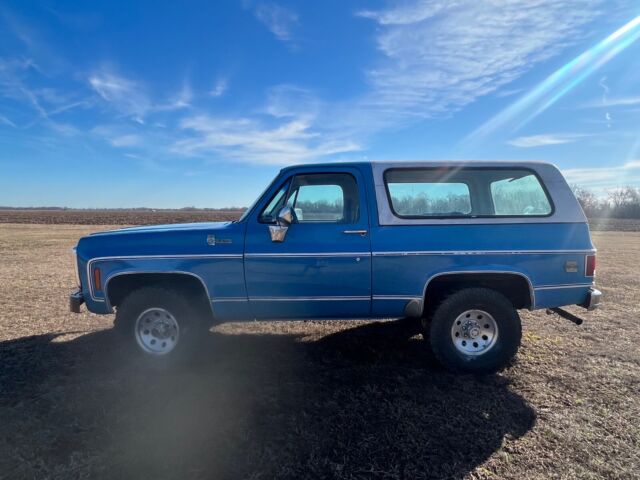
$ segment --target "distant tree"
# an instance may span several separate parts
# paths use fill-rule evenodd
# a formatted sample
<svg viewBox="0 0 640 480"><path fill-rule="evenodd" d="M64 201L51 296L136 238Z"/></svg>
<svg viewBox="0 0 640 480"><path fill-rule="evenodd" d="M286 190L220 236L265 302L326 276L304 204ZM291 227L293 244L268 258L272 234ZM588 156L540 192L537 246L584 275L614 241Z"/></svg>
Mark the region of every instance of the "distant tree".
<svg viewBox="0 0 640 480"><path fill-rule="evenodd" d="M581 206L583 210L587 216L594 216L599 210L601 206L601 203L596 195L591 191L578 185L572 185L573 192Z"/></svg>
<svg viewBox="0 0 640 480"><path fill-rule="evenodd" d="M621 188L616 188L608 192L608 199L610 203L614 209L619 209L624 206L627 200L627 193L625 188L619 187Z"/></svg>

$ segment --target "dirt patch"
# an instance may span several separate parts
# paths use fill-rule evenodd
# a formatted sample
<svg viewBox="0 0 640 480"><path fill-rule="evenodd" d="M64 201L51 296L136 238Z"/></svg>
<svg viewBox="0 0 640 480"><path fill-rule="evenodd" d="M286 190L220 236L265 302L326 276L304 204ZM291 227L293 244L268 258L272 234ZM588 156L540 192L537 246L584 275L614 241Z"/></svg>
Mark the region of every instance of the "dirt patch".
<svg viewBox="0 0 640 480"><path fill-rule="evenodd" d="M637 478L640 467L640 386L640 357L636 339L640 338L640 279L634 267L640 260L640 233L595 233L598 249L598 283L606 295L603 309L589 314L581 327L540 312L522 312L525 335L515 365L499 375L484 377L450 375L435 365L412 321L265 322L229 323L214 328L193 364L163 372L150 370L128 356L120 338L111 329L112 317L68 313L67 296L74 284L68 249L86 232L108 227L0 225L0 478L266 478L408 478Z"/></svg>
<svg viewBox="0 0 640 480"><path fill-rule="evenodd" d="M145 225L175 223L226 221L237 220L244 210L158 210L144 209L88 210L76 210L72 209L62 210L12 209L4 210L0 209L0 223L48 224L55 225L63 224L78 225Z"/></svg>

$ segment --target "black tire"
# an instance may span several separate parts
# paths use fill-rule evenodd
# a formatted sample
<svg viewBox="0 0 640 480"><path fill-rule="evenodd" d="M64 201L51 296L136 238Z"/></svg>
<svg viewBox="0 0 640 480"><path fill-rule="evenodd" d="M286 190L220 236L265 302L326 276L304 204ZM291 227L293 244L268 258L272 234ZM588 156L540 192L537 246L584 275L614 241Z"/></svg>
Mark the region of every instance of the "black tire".
<svg viewBox="0 0 640 480"><path fill-rule="evenodd" d="M177 363L191 358L195 353L199 344L208 330L197 309L193 307L188 297L169 289L158 287L146 287L131 291L118 307L116 313L115 328L123 334L129 348L146 361L154 365L160 366ZM150 350L138 333L138 327L146 318L140 315L153 309L153 314L158 315L158 311L165 311L172 319L170 323L177 322L177 327L173 330L167 327L167 343L172 345L171 350L167 352ZM150 335L152 339L162 343L162 340L154 338L153 331ZM176 335L172 336L174 330Z"/></svg>
<svg viewBox="0 0 640 480"><path fill-rule="evenodd" d="M430 343L434 354L439 363L450 371L468 373L492 373L502 369L510 364L518 349L521 341L521 322L517 311L506 297L497 291L485 288L469 288L457 292L449 296L438 306L431 320L430 331ZM454 322L464 313L473 310L482 311L488 313L497 327L497 335L486 351L482 351L471 354L464 352L454 343L453 336Z"/></svg>

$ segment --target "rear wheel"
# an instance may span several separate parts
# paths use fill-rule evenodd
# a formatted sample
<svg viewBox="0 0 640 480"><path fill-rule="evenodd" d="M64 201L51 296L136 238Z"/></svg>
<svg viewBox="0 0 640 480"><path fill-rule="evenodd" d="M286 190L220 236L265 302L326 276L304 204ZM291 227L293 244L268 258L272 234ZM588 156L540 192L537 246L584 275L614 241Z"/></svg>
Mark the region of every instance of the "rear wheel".
<svg viewBox="0 0 640 480"><path fill-rule="evenodd" d="M155 287L148 287L133 291L124 299L117 310L115 323L119 331L125 334L128 343L142 357L159 364L170 363L186 358L193 354L198 342L206 332L206 324L202 320L197 309L193 308L187 297L171 290Z"/></svg>
<svg viewBox="0 0 640 480"><path fill-rule="evenodd" d="M484 288L471 288L459 291L446 298L435 311L430 324L430 342L434 355L443 366L452 371L472 373L490 373L500 370L509 364L518 350L521 339L521 323L517 311L505 296L493 290Z"/></svg>

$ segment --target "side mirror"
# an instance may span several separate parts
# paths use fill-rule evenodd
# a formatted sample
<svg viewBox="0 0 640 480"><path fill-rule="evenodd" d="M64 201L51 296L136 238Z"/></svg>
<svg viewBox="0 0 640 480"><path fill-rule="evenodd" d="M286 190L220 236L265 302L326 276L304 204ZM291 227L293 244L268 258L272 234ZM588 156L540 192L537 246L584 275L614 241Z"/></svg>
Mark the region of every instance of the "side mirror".
<svg viewBox="0 0 640 480"><path fill-rule="evenodd" d="M294 218L293 210L289 207L285 206L286 207L281 208L277 215L277 225L270 225L269 229L272 242L283 242L286 236L288 229L293 222Z"/></svg>
<svg viewBox="0 0 640 480"><path fill-rule="evenodd" d="M277 224L282 227L288 227L292 224L294 219L294 215L293 211L290 207L286 206L281 208L277 216Z"/></svg>

